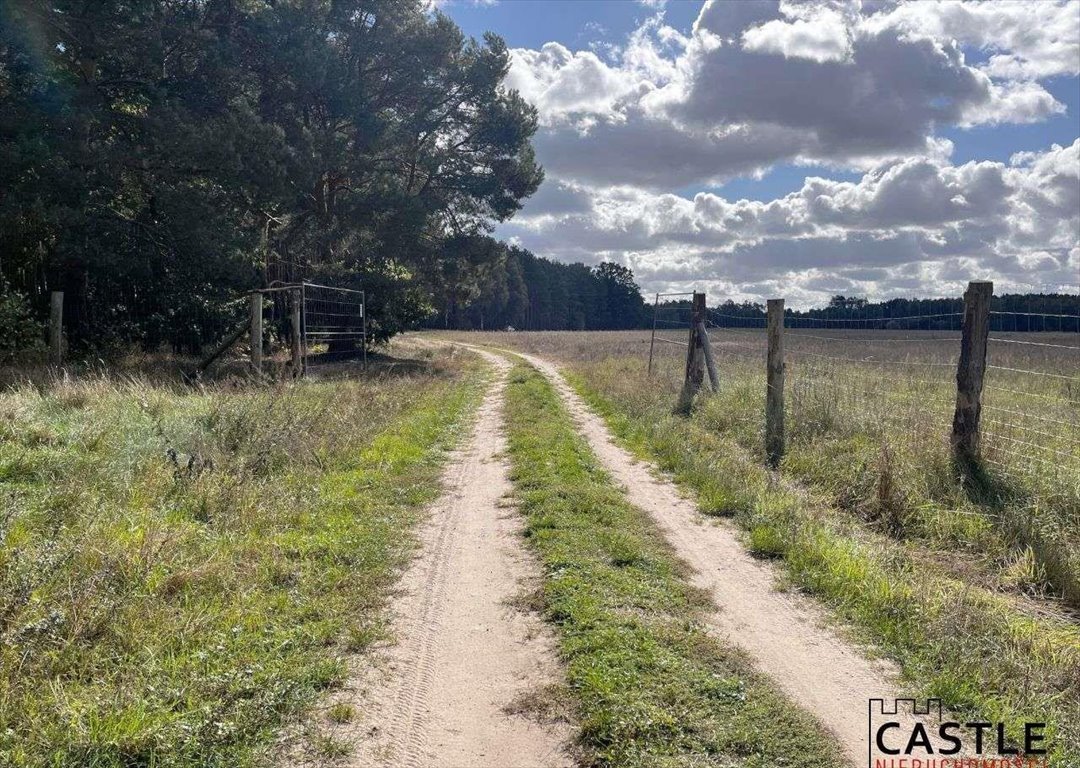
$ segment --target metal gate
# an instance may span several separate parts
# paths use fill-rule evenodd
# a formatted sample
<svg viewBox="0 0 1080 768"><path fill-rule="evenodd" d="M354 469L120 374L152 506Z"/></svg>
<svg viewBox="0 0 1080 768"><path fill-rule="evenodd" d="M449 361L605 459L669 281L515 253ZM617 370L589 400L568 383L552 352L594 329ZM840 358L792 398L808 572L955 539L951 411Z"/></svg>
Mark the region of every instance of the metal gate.
<svg viewBox="0 0 1080 768"><path fill-rule="evenodd" d="M305 282L300 285L302 309L301 321L302 329L304 365L359 356L366 367L366 304L364 291Z"/></svg>

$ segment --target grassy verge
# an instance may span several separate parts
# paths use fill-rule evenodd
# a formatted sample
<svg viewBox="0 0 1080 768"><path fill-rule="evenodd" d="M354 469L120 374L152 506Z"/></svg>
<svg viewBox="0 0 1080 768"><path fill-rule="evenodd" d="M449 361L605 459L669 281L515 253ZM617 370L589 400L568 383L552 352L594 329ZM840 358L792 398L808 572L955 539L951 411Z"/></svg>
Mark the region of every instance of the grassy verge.
<svg viewBox="0 0 1080 768"><path fill-rule="evenodd" d="M436 493L440 459L479 396L480 369L444 357L406 372L242 390L223 385L200 391L135 379L59 381L44 389L26 385L0 394L0 763L6 766L248 766L268 761L279 726L343 678L346 657L380 636L384 594L413 545L406 531Z"/></svg>
<svg viewBox="0 0 1080 768"><path fill-rule="evenodd" d="M1074 621L1022 611L1012 599L955 576L954 563L942 562L834 505L835 500L827 491L817 495L772 477L740 443L740 420L723 416L738 409L720 399L706 401L691 420L671 415L672 396L665 384L646 381L637 361L616 359L576 364L570 380L630 449L652 458L695 493L704 512L732 517L746 531L750 548L760 554L781 558L793 583L825 600L863 636L900 663L915 694L941 697L956 710L1010 723L1015 737L1025 720L1048 722L1057 767L1080 765L1080 631ZM826 472L829 466L852 467L851 456L831 461L823 451L812 461L805 448L793 462L808 474Z"/></svg>
<svg viewBox="0 0 1080 768"><path fill-rule="evenodd" d="M1080 604L1080 481L1076 466L1065 460L1054 470L1034 462L1035 472L999 471L1000 461L964 483L952 461L946 433L952 418L951 383L861 377L874 394L837 384L834 379L860 372L830 371L831 379L804 365L796 369L788 395L788 445L781 471L823 494L830 504L894 539L909 542L947 562L953 575L972 584L1053 603L1059 597L1076 608ZM753 455L761 455L764 381L758 361L726 360L719 393L701 400L693 418L703 426L728 436ZM1066 427L1044 441L1043 449L1069 455L1071 435ZM998 459L992 433L984 440L987 456ZM1023 382L1012 385L1022 392ZM989 420L987 430L998 428Z"/></svg>
<svg viewBox="0 0 1080 768"><path fill-rule="evenodd" d="M631 505L600 468L549 384L529 366L516 366L506 396L512 476L527 526L527 536L545 567L544 604L548 618L557 625L572 690L578 703L582 742L589 764L608 766L841 766L830 740L807 715L786 701L771 684L754 673L742 655L710 638L701 627L700 614L709 601L688 585L681 565L645 513Z"/></svg>

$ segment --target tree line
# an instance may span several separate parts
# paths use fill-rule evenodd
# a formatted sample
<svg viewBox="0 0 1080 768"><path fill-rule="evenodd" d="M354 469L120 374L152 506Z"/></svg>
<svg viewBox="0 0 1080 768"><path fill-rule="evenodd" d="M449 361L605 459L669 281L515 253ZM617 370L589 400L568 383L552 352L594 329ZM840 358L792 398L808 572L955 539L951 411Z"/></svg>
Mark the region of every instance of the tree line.
<svg viewBox="0 0 1080 768"><path fill-rule="evenodd" d="M367 289L369 328L382 338L431 314L442 273L466 268L450 262L514 212L543 180L530 143L538 121L534 108L502 84L510 62L506 45L495 35L468 40L454 23L421 0L362 0L250 2L238 0L136 0L120 3L79 0L7 0L0 5L0 306L4 325L31 323L46 316L49 291L64 290L66 331L71 344L91 349L114 343L193 350L221 336L242 317L244 290L303 279ZM467 268L483 272L495 250L475 248Z"/></svg>
<svg viewBox="0 0 1080 768"><path fill-rule="evenodd" d="M423 322L425 327L466 330L612 330L650 327L655 314L665 328L691 323L692 307L690 297L664 301L656 307L646 302L630 268L608 262L592 267L580 263L566 264L539 257L524 249L481 237L469 243L456 243L458 258L447 262L447 268L441 276L443 291L436 296L437 310ZM835 295L824 306L802 310L786 307L785 314L789 327L835 326L866 329L959 330L963 308L963 298L895 298L875 303L864 297ZM992 302L991 328L995 331L1080 331L1080 295L1038 293L994 295ZM717 302L710 296L709 323L718 327L764 327L766 311L764 303L727 300ZM470 262L485 264L481 270L470 266Z"/></svg>
<svg viewBox="0 0 1080 768"><path fill-rule="evenodd" d="M479 270L468 269L469 259L463 253L459 259L447 263L450 270L444 274L444 289L437 298L439 307L425 322L426 327L465 330L615 330L643 327L652 310L646 306L631 269L609 261L591 267L580 263L566 264L539 257L520 247L506 245L488 238L482 242L462 245L461 250L489 249L496 255L483 259L486 268Z"/></svg>
<svg viewBox="0 0 1080 768"><path fill-rule="evenodd" d="M802 320L808 325L826 326L830 324L847 325L853 328L946 330L959 328L963 309L963 298L895 298L874 303L863 297L836 295L823 307L804 310L785 308L785 319L790 326L799 327ZM991 301L991 330L1001 332L1080 332L1080 296L1056 293L996 294ZM765 322L766 306L755 302L736 302L729 300L715 306L710 314L710 322L721 327L759 326ZM665 318L677 318L689 323L691 308L689 300L662 304Z"/></svg>

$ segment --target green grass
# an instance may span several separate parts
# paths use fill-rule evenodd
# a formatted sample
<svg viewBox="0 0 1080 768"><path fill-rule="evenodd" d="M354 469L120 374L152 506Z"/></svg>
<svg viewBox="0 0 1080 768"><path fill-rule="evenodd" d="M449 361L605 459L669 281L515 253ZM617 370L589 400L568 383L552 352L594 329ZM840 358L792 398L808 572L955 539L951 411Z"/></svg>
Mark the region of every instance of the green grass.
<svg viewBox="0 0 1080 768"><path fill-rule="evenodd" d="M571 690L574 694L586 763L593 765L660 768L668 766L838 766L842 764L830 739L809 716L790 703L736 651L705 634L701 613L710 607L707 598L689 586L682 566L645 513L631 505L600 468L549 384L532 369L520 364L513 371L507 394L509 449L516 495L525 516L527 538L544 566L543 603L547 617L557 626Z"/></svg>
<svg viewBox="0 0 1080 768"><path fill-rule="evenodd" d="M385 592L415 545L407 531L438 492L439 463L480 395L480 369L443 358L409 372L249 389L226 384L200 390L136 379L60 380L46 387L23 386L0 394L0 764L7 766L249 766L269 763L281 725L302 715L321 693L343 681L346 654L359 652L382 635ZM319 748L336 756L336 745Z"/></svg>
<svg viewBox="0 0 1080 768"><path fill-rule="evenodd" d="M1015 737L1025 720L1047 721L1054 749L1053 764L1063 768L1080 764L1080 632L1075 621L1032 610L1012 597L982 586L978 577L985 566L971 560L1009 545L985 510L957 509L915 486L948 481L923 474L925 460L887 452L856 429L843 436L832 427L819 441L793 445L779 476L770 474L760 463L758 421L743 401L754 401L750 388L737 381L721 396L705 398L689 420L672 415L673 393L665 382L645 379L639 360L617 359L573 363L572 384L604 418L619 438L635 452L653 459L696 495L704 513L732 517L746 532L751 550L781 559L792 582L827 602L864 638L900 663L913 694L942 697L955 710L1009 723ZM1016 560L1017 579L1028 578L1038 559ZM918 451L914 440L893 450ZM940 553L924 546L929 541L940 543ZM807 484L801 487L784 478L793 476Z"/></svg>
<svg viewBox="0 0 1080 768"><path fill-rule="evenodd" d="M979 585L1039 598L1059 596L1080 608L1080 476L1075 465L1064 459L1055 472L1037 463L1027 471L1000 472L998 463L962 482L946 439L953 409L948 396L955 387L947 378L935 382L867 376L865 372L837 370L824 378L805 365L795 369L787 399L788 446L781 472L823 493L832 504L888 536L913 543L955 562L954 574ZM720 392L701 400L693 418L703 426L730 437L752 455L761 455L764 382L755 361L727 360ZM1052 442L1046 437L1043 449L1070 452L1070 432L1064 426ZM987 455L1001 460L991 432L984 440ZM862 376L860 385L850 388L842 383L847 376ZM1038 426L1038 404L1026 404L1033 416L1029 423ZM1013 383L1018 392L1025 382ZM998 428L990 421L986 431Z"/></svg>

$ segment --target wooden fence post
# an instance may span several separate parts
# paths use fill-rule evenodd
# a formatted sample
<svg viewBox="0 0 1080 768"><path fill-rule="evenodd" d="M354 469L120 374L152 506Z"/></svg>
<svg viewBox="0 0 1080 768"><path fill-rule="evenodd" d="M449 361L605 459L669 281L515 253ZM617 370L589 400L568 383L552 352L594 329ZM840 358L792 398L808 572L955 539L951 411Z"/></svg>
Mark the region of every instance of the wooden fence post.
<svg viewBox="0 0 1080 768"><path fill-rule="evenodd" d="M951 440L952 449L955 457L965 464L975 461L979 454L979 427L981 412L981 396L985 371L991 300L993 293L993 283L989 281L971 281L965 293L961 345L956 377L957 393Z"/></svg>
<svg viewBox="0 0 1080 768"><path fill-rule="evenodd" d="M291 344L292 370L294 376L302 376L302 340L301 311L302 295L300 289L292 289L291 294L291 319L292 323Z"/></svg>
<svg viewBox="0 0 1080 768"><path fill-rule="evenodd" d="M698 330L699 326L703 324L705 313L705 294L695 292L693 296L691 326L689 336L684 383L677 402L676 411L680 413L688 413L692 405L694 397L700 389L705 376L704 342Z"/></svg>
<svg viewBox="0 0 1080 768"><path fill-rule="evenodd" d="M785 367L783 347L784 311L784 298L767 300L767 339L768 343L767 360L766 423L766 455L769 466L777 466L785 450L784 420L784 401Z"/></svg>
<svg viewBox="0 0 1080 768"><path fill-rule="evenodd" d="M64 293L60 291L52 291L50 305L49 346L49 354L50 362L55 365L61 365L63 361L63 303Z"/></svg>
<svg viewBox="0 0 1080 768"><path fill-rule="evenodd" d="M260 376L262 368L263 344L263 297L261 292L255 290L250 297L250 326L251 348L251 365L255 374Z"/></svg>

